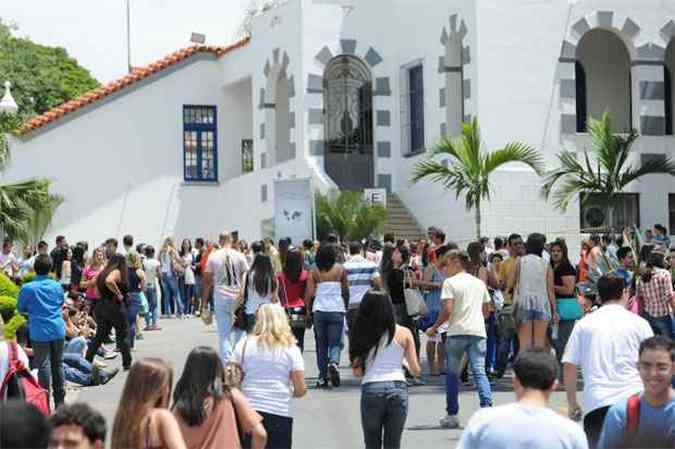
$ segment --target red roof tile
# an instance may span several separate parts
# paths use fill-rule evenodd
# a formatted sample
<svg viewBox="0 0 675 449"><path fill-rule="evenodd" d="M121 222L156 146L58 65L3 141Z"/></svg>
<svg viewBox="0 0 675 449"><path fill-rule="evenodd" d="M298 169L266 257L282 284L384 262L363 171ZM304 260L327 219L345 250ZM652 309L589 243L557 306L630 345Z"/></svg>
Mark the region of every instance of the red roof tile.
<svg viewBox="0 0 675 449"><path fill-rule="evenodd" d="M182 49L144 67L138 67L132 68L132 72L119 79L98 87L84 94L77 98L64 103L40 115L28 120L15 132L20 135L25 134L55 121L66 115L78 110L129 86L198 53L212 53L219 57L248 44L250 38L246 38L230 46L194 46Z"/></svg>

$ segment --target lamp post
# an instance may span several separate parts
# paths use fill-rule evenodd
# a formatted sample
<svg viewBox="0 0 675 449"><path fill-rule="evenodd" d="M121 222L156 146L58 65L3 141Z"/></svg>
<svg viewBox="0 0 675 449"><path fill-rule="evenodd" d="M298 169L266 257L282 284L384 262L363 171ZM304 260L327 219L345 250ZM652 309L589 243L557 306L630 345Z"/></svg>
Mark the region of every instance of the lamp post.
<svg viewBox="0 0 675 449"><path fill-rule="evenodd" d="M18 106L11 93L11 81L5 81L4 85L5 87L4 94L0 102L0 113L9 114L16 114L18 111Z"/></svg>

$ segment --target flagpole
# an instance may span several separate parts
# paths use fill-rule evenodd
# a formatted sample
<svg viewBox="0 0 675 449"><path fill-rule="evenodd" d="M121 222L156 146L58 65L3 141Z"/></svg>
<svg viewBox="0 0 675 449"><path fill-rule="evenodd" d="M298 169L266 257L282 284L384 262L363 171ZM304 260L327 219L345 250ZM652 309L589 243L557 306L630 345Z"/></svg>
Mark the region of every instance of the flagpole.
<svg viewBox="0 0 675 449"><path fill-rule="evenodd" d="M128 73L132 73L131 57L131 53L130 30L130 0L126 0L126 15L127 49L127 55Z"/></svg>

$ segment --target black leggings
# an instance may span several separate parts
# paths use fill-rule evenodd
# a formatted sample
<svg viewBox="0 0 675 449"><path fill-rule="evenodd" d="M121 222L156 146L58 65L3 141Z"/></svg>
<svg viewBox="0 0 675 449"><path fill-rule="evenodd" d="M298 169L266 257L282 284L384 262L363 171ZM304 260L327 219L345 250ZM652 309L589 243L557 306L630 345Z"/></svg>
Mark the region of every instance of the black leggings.
<svg viewBox="0 0 675 449"><path fill-rule="evenodd" d="M609 409L609 406L596 409L588 413L583 420L583 424L584 430L587 436L590 449L596 449L603 426L604 421Z"/></svg>
<svg viewBox="0 0 675 449"><path fill-rule="evenodd" d="M115 329L116 344L120 351L122 356L123 366L126 369L130 368L132 360L128 338L129 328L126 309L125 305L114 300L101 298L96 306L96 311L95 320L97 325L96 334L89 346L86 355L86 359L91 363L99 348L110 334L111 329Z"/></svg>

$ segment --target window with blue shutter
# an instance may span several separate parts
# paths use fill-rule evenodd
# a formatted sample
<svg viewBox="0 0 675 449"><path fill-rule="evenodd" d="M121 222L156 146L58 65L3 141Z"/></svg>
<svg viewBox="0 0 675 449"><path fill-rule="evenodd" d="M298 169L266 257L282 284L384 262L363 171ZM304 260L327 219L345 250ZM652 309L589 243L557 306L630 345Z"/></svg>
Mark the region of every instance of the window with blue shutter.
<svg viewBox="0 0 675 449"><path fill-rule="evenodd" d="M424 123L424 98L423 67L421 64L408 69L410 121L410 151L414 152L423 150L425 146Z"/></svg>
<svg viewBox="0 0 675 449"><path fill-rule="evenodd" d="M184 131L183 135L184 155L184 181L200 181L217 182L217 119L215 106L202 106L184 105L183 110L183 124Z"/></svg>

